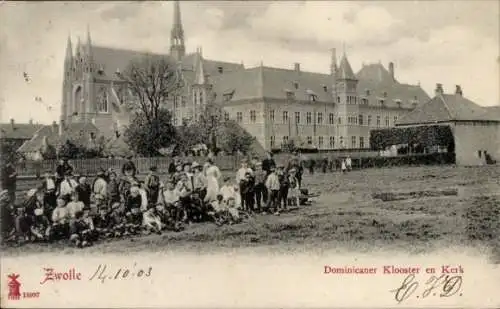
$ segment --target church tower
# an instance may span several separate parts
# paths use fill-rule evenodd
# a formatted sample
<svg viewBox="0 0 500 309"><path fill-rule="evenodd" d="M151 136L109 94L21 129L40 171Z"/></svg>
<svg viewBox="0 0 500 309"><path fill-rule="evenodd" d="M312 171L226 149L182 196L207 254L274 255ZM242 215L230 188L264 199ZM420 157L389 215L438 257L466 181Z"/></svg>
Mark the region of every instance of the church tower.
<svg viewBox="0 0 500 309"><path fill-rule="evenodd" d="M184 33L181 20L180 5L179 0L174 0L174 9L173 26L171 30L170 45L170 54L176 61L180 61L184 57L185 53Z"/></svg>
<svg viewBox="0 0 500 309"><path fill-rule="evenodd" d="M79 110L79 116L80 121L85 122L90 122L94 116L96 112L95 107L94 84L94 80L93 76L95 71L95 66L92 47L92 43L90 31L89 27L87 25L87 37L85 45L83 48L84 56L83 54L82 71L82 78L83 94Z"/></svg>
<svg viewBox="0 0 500 309"><path fill-rule="evenodd" d="M195 71L195 79L191 87L193 103L193 110L192 114L195 121L199 119L203 110L205 110L206 105L209 103L211 86L207 80L207 75L205 70L204 61L202 53L202 48L198 47L196 52Z"/></svg>
<svg viewBox="0 0 500 309"><path fill-rule="evenodd" d="M336 103L338 108L337 131L339 148L356 148L357 141L353 142L352 137L357 138L356 135L350 136L352 130L348 130L357 124L359 112L357 89L358 80L355 75L344 51L338 68L335 75Z"/></svg>
<svg viewBox="0 0 500 309"><path fill-rule="evenodd" d="M64 72L62 90L61 104L61 108L60 123L67 122L73 112L72 107L72 101L71 97L72 93L72 84L74 76L74 64L72 48L72 44L70 36L68 35L67 41L65 58L64 63Z"/></svg>

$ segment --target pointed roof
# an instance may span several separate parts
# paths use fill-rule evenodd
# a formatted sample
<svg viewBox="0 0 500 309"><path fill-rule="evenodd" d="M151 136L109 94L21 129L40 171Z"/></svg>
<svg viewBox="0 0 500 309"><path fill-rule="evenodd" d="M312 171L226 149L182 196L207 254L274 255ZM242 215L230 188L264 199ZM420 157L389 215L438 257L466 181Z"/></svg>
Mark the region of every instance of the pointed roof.
<svg viewBox="0 0 500 309"><path fill-rule="evenodd" d="M87 37L86 48L87 56L88 54L90 58L92 55L92 43L91 39L90 28L88 24L87 25Z"/></svg>
<svg viewBox="0 0 500 309"><path fill-rule="evenodd" d="M352 80L357 80L357 79L354 73L345 53L344 53L341 59L338 71L337 72L337 78L339 79Z"/></svg>
<svg viewBox="0 0 500 309"><path fill-rule="evenodd" d="M72 48L72 44L70 35L69 34L67 39L66 54L66 58L65 56L66 61L71 60L73 56Z"/></svg>
<svg viewBox="0 0 500 309"><path fill-rule="evenodd" d="M380 83L387 85L393 84L395 82L388 70L380 63L373 63L364 65L361 69L356 75L357 79Z"/></svg>
<svg viewBox="0 0 500 309"><path fill-rule="evenodd" d="M195 75L196 73L195 80L195 84L202 85L206 84L207 80L206 79L206 75L204 65L205 67L204 62L202 54L202 50L201 47L199 47L196 54Z"/></svg>
<svg viewBox="0 0 500 309"><path fill-rule="evenodd" d="M172 37L179 38L183 38L184 34L182 25L180 8L180 4L178 0L174 0L174 7L173 26L171 32Z"/></svg>
<svg viewBox="0 0 500 309"><path fill-rule="evenodd" d="M81 40L80 36L78 36L77 41L77 45L75 51L76 55L81 55L82 53L82 47Z"/></svg>
<svg viewBox="0 0 500 309"><path fill-rule="evenodd" d="M436 96L429 101L422 105L400 119L396 125L424 124L444 122L457 121L500 121L499 119L489 113L487 108L483 107L460 95L454 94L441 94Z"/></svg>

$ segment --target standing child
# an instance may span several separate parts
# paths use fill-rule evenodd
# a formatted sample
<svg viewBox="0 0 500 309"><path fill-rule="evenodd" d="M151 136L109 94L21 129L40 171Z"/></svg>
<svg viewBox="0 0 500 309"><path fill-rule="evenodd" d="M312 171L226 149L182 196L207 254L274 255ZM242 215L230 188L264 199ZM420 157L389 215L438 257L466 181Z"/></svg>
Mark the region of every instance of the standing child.
<svg viewBox="0 0 500 309"><path fill-rule="evenodd" d="M109 207L115 203L120 201L119 183L117 177L116 173L112 170L109 174L109 182L107 186L108 193L107 191L108 199L108 205Z"/></svg>
<svg viewBox="0 0 500 309"><path fill-rule="evenodd" d="M284 166L280 165L277 170L277 175L279 180L280 186L278 197L278 205L280 205L281 206L283 211L286 211L288 202L288 195L289 185L288 176L284 170Z"/></svg>
<svg viewBox="0 0 500 309"><path fill-rule="evenodd" d="M95 217L93 221L94 221L94 225L95 229L99 236L104 237L104 238L111 237L112 235L111 229L112 225L111 219L106 208L101 208L100 207L98 216ZM119 205L119 202L116 203Z"/></svg>
<svg viewBox="0 0 500 309"><path fill-rule="evenodd" d="M288 199L292 201L298 208L300 204L300 194L301 194L299 185L298 181L296 177L296 170L293 168L289 170L289 174L288 179L289 184Z"/></svg>
<svg viewBox="0 0 500 309"><path fill-rule="evenodd" d="M253 212L254 210L254 188L255 184L254 183L254 179L251 173L247 171L244 178L241 182L241 183L240 187L242 191L241 194L243 201L244 209L248 212Z"/></svg>
<svg viewBox="0 0 500 309"><path fill-rule="evenodd" d="M280 184L278 176L276 173L276 169L273 167L271 167L270 170L271 173L268 176L266 182L266 187L268 191L269 195L269 197L267 203L267 208L269 211L273 210L276 215L279 215L278 205L279 205L278 195L279 197Z"/></svg>
<svg viewBox="0 0 500 309"><path fill-rule="evenodd" d="M342 173L346 173L346 168L347 170L346 166L346 162L345 159L341 159L341 169Z"/></svg>
<svg viewBox="0 0 500 309"><path fill-rule="evenodd" d="M239 191L241 195L242 208L247 210L250 208L246 204L245 192L247 191L245 187L246 185L246 174L248 173L252 176L253 172L248 166L248 164L247 159L242 159L241 163L241 167L238 170L236 174L236 183L239 187Z"/></svg>
<svg viewBox="0 0 500 309"><path fill-rule="evenodd" d="M157 173L157 167L153 165L150 169L149 174L146 176L145 181L145 189L147 193L147 198L150 204L155 206L157 202L160 189L160 182L159 177Z"/></svg>
<svg viewBox="0 0 500 309"><path fill-rule="evenodd" d="M49 171L47 171L44 176L44 180L42 182L42 189L44 193L44 206L46 210L52 211L56 206L56 198L57 200L56 191L56 181L54 177L52 177Z"/></svg>

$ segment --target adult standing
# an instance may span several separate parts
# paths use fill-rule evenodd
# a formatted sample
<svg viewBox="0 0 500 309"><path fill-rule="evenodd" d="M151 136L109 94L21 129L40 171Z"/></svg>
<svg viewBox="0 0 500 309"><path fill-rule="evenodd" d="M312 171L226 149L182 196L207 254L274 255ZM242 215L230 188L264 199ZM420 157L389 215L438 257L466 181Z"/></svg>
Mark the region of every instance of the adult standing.
<svg viewBox="0 0 500 309"><path fill-rule="evenodd" d="M204 200L206 202L211 202L217 199L217 195L219 192L219 180L221 176L221 173L219 169L215 164L214 166L213 159L209 158L206 163L206 168L205 173L207 184L207 193Z"/></svg>
<svg viewBox="0 0 500 309"><path fill-rule="evenodd" d="M14 166L11 162L7 162L2 169L2 188L7 190L8 192L9 201L13 206L15 202L15 197L17 178L17 173Z"/></svg>
<svg viewBox="0 0 500 309"><path fill-rule="evenodd" d="M269 175L271 173L271 169L274 168L276 168L276 163L273 157L273 153L271 152L267 152L266 156L268 156L262 162L262 168L266 173L266 175Z"/></svg>

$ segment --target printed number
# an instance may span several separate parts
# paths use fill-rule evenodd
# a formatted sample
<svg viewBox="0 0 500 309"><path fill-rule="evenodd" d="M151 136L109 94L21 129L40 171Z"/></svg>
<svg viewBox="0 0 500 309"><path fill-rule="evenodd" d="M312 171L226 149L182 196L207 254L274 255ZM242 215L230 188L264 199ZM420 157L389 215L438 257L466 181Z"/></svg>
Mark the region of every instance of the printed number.
<svg viewBox="0 0 500 309"><path fill-rule="evenodd" d="M38 298L40 294L40 292L23 292L23 298Z"/></svg>

